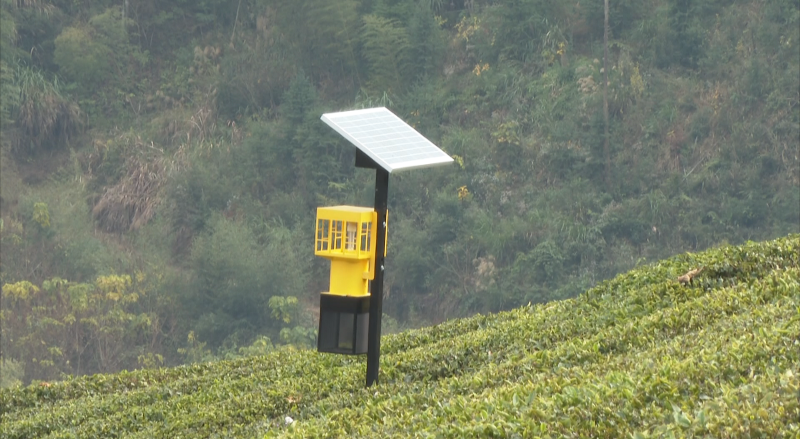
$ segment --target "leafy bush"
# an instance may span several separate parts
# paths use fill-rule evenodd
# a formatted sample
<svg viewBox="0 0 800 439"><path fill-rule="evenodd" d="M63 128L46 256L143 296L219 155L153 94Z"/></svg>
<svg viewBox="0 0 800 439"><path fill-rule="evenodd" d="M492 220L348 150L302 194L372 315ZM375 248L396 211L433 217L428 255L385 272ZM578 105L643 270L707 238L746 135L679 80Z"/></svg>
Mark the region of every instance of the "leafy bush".
<svg viewBox="0 0 800 439"><path fill-rule="evenodd" d="M75 374L117 371L137 364L137 356L143 347L156 342L159 337L156 315L137 310L137 302L148 293L142 282L133 282L130 276L98 276L93 283L71 282L57 277L46 280L39 286L27 281L4 284L2 290L4 306L0 316L4 337L4 353L23 360L24 379L28 383L32 378L45 379L56 379L62 374ZM9 372L13 378L13 366Z"/></svg>
<svg viewBox="0 0 800 439"><path fill-rule="evenodd" d="M174 253L179 255L188 253L190 249L193 238L204 230L213 212L221 212L234 201L238 193L234 192L232 181L240 176L225 173L226 166L212 166L208 161L196 158L193 163L181 172L175 174L166 189L167 208L165 213L169 217L173 238L173 247ZM216 149L208 152L209 156L213 154L215 159L219 159L218 165L228 164L229 157L222 157L220 150Z"/></svg>
<svg viewBox="0 0 800 439"><path fill-rule="evenodd" d="M143 83L137 80L137 74L149 61L149 54L130 43L128 29L133 23L131 19L124 16L120 7L110 7L89 19L88 23L65 28L54 41L54 60L63 76L76 84L78 93L87 99L81 101L87 112L95 119L102 119L108 117L109 113L115 114L130 109L137 115L142 109L133 103Z"/></svg>
<svg viewBox="0 0 800 439"><path fill-rule="evenodd" d="M64 75L74 81L78 81L85 87L100 83L108 79L107 76L111 74L111 65L108 61L112 54L112 50L101 42L95 41L86 27L69 27L64 30L55 41L56 46L55 59Z"/></svg>
<svg viewBox="0 0 800 439"><path fill-rule="evenodd" d="M289 323L295 321L299 313L297 299L305 285L304 264L296 258L291 238L281 238L279 230L265 236L267 241L261 244L255 233L222 216L214 215L210 221L207 232L199 236L194 242L189 260L194 277L192 290L183 302L186 309L194 318L197 336L215 350L227 342L239 346L249 344L257 334L270 333L277 335L282 322ZM280 305L279 296L294 296L294 307L284 303Z"/></svg>

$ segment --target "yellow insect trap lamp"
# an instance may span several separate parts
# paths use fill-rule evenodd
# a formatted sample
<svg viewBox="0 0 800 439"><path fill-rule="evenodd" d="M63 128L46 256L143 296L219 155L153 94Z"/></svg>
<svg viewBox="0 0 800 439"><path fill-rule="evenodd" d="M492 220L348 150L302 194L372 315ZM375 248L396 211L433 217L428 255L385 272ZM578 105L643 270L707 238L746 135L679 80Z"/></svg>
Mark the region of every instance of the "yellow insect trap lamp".
<svg viewBox="0 0 800 439"><path fill-rule="evenodd" d="M368 387L378 381L382 308L389 174L394 172L451 164L453 159L389 110L383 107L322 114L321 120L356 147L355 167L375 169L375 209L350 206L322 207L317 212L315 254L331 260L330 291L321 294L318 351L349 354L367 354L366 383Z"/></svg>
<svg viewBox="0 0 800 439"><path fill-rule="evenodd" d="M377 221L377 212L371 208L351 206L335 206L317 208L315 255L331 260L329 291L321 293L318 345L318 351L345 354L363 354L367 352L370 299L369 282L375 275L375 256Z"/></svg>

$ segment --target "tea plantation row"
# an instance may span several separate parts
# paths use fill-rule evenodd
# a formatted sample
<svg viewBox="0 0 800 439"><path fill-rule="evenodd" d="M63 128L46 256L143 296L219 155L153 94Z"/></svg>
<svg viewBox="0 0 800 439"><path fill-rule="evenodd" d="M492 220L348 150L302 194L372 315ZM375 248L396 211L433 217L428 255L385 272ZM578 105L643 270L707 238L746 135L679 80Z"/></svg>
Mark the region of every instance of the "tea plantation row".
<svg viewBox="0 0 800 439"><path fill-rule="evenodd" d="M447 322L441 325L384 337L380 385L364 390L364 358L338 356L284 348L267 356L174 368L85 377L0 391L1 438L129 437L398 437L715 437L800 438L800 234L780 239L683 255L621 275L594 288L575 299L519 308L514 311ZM689 284L676 281L679 276L695 268L704 269Z"/></svg>

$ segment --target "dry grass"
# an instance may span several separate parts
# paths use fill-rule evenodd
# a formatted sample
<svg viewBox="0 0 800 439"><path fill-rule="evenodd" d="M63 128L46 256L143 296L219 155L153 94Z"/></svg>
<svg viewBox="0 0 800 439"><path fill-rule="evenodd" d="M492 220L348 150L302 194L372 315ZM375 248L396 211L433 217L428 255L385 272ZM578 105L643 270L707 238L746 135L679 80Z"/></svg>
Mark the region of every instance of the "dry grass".
<svg viewBox="0 0 800 439"><path fill-rule="evenodd" d="M120 233L129 230L135 230L146 224L154 215L160 200L158 192L165 180L165 166L162 156L152 160L147 160L140 157L130 157L126 163L126 175L116 184L107 188L92 210L92 214L99 227L107 231Z"/></svg>

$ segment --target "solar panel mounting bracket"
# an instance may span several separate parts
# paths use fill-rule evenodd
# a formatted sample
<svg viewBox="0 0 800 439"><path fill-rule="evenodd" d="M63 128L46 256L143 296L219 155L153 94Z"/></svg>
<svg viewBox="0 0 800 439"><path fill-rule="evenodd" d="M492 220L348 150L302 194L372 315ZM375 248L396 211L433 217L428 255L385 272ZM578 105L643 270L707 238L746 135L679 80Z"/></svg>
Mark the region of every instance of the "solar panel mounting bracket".
<svg viewBox="0 0 800 439"><path fill-rule="evenodd" d="M376 169L380 167L374 160L367 155L360 149L356 147L355 164L356 167L363 168Z"/></svg>

